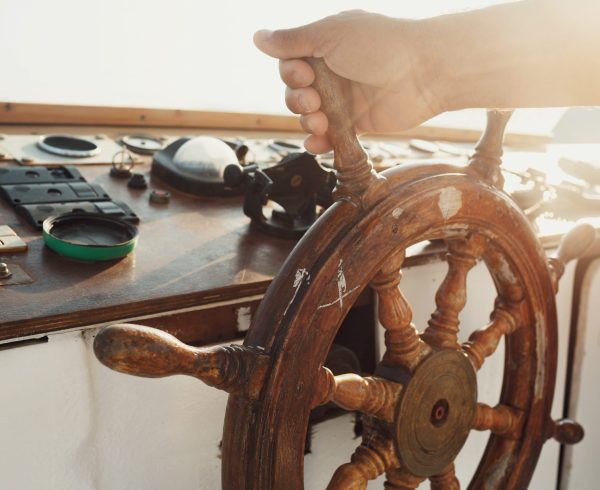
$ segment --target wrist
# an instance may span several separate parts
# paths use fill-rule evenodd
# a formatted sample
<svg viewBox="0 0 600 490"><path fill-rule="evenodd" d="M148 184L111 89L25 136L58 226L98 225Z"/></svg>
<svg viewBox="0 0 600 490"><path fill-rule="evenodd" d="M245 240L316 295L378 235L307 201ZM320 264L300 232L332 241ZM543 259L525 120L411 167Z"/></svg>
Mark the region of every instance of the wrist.
<svg viewBox="0 0 600 490"><path fill-rule="evenodd" d="M481 9L420 20L420 49L422 80L443 111L449 111L479 107L513 107L514 89L519 83L525 68L520 64L528 64L530 57L527 48L530 38L530 20L536 16L531 13L537 8L534 2L524 1L515 3L494 6Z"/></svg>
<svg viewBox="0 0 600 490"><path fill-rule="evenodd" d="M403 31L404 45L409 58L412 81L418 93L429 113L430 118L449 110L449 94L445 83L441 83L445 78L445 74L441 72L437 59L439 54L435 41L435 34L428 24L428 19L419 20L403 21Z"/></svg>
<svg viewBox="0 0 600 490"><path fill-rule="evenodd" d="M444 43L439 40L439 18L414 20L409 24L410 42L408 48L410 52L414 82L424 100L432 112L432 117L451 109L453 93L448 82L449 73L445 66L444 59L447 55Z"/></svg>

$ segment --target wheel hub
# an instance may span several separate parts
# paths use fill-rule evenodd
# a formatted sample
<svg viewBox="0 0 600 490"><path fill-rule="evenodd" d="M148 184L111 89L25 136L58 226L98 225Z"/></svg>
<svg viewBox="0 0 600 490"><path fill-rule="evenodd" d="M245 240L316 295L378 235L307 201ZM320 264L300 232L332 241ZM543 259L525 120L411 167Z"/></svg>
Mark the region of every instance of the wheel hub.
<svg viewBox="0 0 600 490"><path fill-rule="evenodd" d="M403 467L415 475L426 477L436 475L455 459L466 440L472 425L477 399L476 374L469 360L463 353L453 350L443 350L430 355L418 366L404 387L397 408L394 432L396 448Z"/></svg>

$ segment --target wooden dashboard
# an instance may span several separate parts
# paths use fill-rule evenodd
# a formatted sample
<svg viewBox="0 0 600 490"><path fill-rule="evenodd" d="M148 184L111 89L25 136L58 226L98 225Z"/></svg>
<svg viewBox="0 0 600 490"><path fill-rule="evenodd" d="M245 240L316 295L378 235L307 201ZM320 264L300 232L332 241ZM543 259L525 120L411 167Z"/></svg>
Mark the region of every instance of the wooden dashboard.
<svg viewBox="0 0 600 490"><path fill-rule="evenodd" d="M41 337L50 332L125 320L144 319L149 324L158 324L188 342L205 343L234 338L242 334L247 321L238 319L240 308L248 308L251 313L294 245L294 241L264 235L250 229L248 219L241 210L241 197L223 198L194 197L175 191L169 206L158 206L148 201L148 192L132 189L109 176L109 165L84 165L79 168L88 181L102 186L114 198L128 203L140 217L140 240L135 253L117 262L84 263L62 257L45 247L40 234L21 220L5 202L0 202L0 224L10 225L28 244L28 252L2 255L1 260L18 273L19 281L0 281L0 341ZM297 119L287 116L151 109L117 108L0 103L0 134L105 134L114 139L124 134L140 133L173 137L194 134L209 134L223 136L242 135L249 138L301 138ZM399 140L419 138L457 142L468 147L478 138L478 131L423 127L385 138ZM545 138L520 134L507 134L507 144L544 153ZM414 263L436 259L444 251L435 245L418 249L410 259ZM560 232L541 229L549 247L555 244ZM135 170L149 175L150 157L140 158ZM191 332L190 324L215 324L220 327ZM162 182L150 179L150 188L168 189ZM0 166L18 165L7 154ZM196 321L210 316L210 322Z"/></svg>

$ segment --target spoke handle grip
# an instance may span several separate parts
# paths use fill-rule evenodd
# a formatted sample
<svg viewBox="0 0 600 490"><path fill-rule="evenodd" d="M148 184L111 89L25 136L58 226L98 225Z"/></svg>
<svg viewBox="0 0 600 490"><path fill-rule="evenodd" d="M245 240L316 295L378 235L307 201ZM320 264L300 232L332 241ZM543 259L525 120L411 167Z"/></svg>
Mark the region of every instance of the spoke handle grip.
<svg viewBox="0 0 600 490"><path fill-rule="evenodd" d="M131 324L119 324L104 328L96 337L94 343L94 351L96 356L104 365L118 372L145 377L161 377L179 374L196 376L201 365L203 372L207 370L207 364L211 364L211 357L199 350L185 344L170 334L157 329Z"/></svg>
<svg viewBox="0 0 600 490"><path fill-rule="evenodd" d="M569 262L583 255L592 244L596 236L595 228L589 224L583 223L577 225L566 234L562 239L555 257L565 265Z"/></svg>
<svg viewBox="0 0 600 490"><path fill-rule="evenodd" d="M370 185L376 181L377 177L365 151L358 140L355 129L355 124L352 107L352 89L350 81L335 74L326 64L322 58L305 58L315 73L315 79L312 86L319 93L321 100L321 109L327 117L328 121L327 136L333 147L334 153L334 166L337 172L338 185L336 191L337 195L362 195Z"/></svg>
<svg viewBox="0 0 600 490"><path fill-rule="evenodd" d="M239 393L254 399L260 392L269 362L269 357L262 349L237 345L199 348L186 345L170 334L157 329L131 324L119 324L104 328L94 339L94 351L97 358L106 366L118 372L137 376L154 378L175 375L188 375L198 378L208 385L232 393Z"/></svg>

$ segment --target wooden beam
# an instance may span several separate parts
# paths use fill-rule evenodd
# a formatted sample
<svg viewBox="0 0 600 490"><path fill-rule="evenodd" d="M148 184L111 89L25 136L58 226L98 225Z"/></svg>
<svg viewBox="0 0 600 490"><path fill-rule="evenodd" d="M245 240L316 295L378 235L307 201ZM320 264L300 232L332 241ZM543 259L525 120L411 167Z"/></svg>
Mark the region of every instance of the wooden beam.
<svg viewBox="0 0 600 490"><path fill-rule="evenodd" d="M245 113L217 112L189 110L90 106L13 103L0 102L0 124L33 125L37 124L60 125L121 126L195 128L209 128L293 131L297 132L302 130L296 118L288 116Z"/></svg>
<svg viewBox="0 0 600 490"><path fill-rule="evenodd" d="M0 125L39 125L116 126L194 129L219 129L290 132L299 133L303 132L297 117L284 115L207 111L193 110L117 107L41 104L4 102L0 101ZM456 142L476 142L481 134L480 130L423 125L406 131L390 134L369 136L379 138L415 138ZM545 135L518 133L507 133L505 140L507 146L523 147L542 146L550 142L550 135Z"/></svg>

